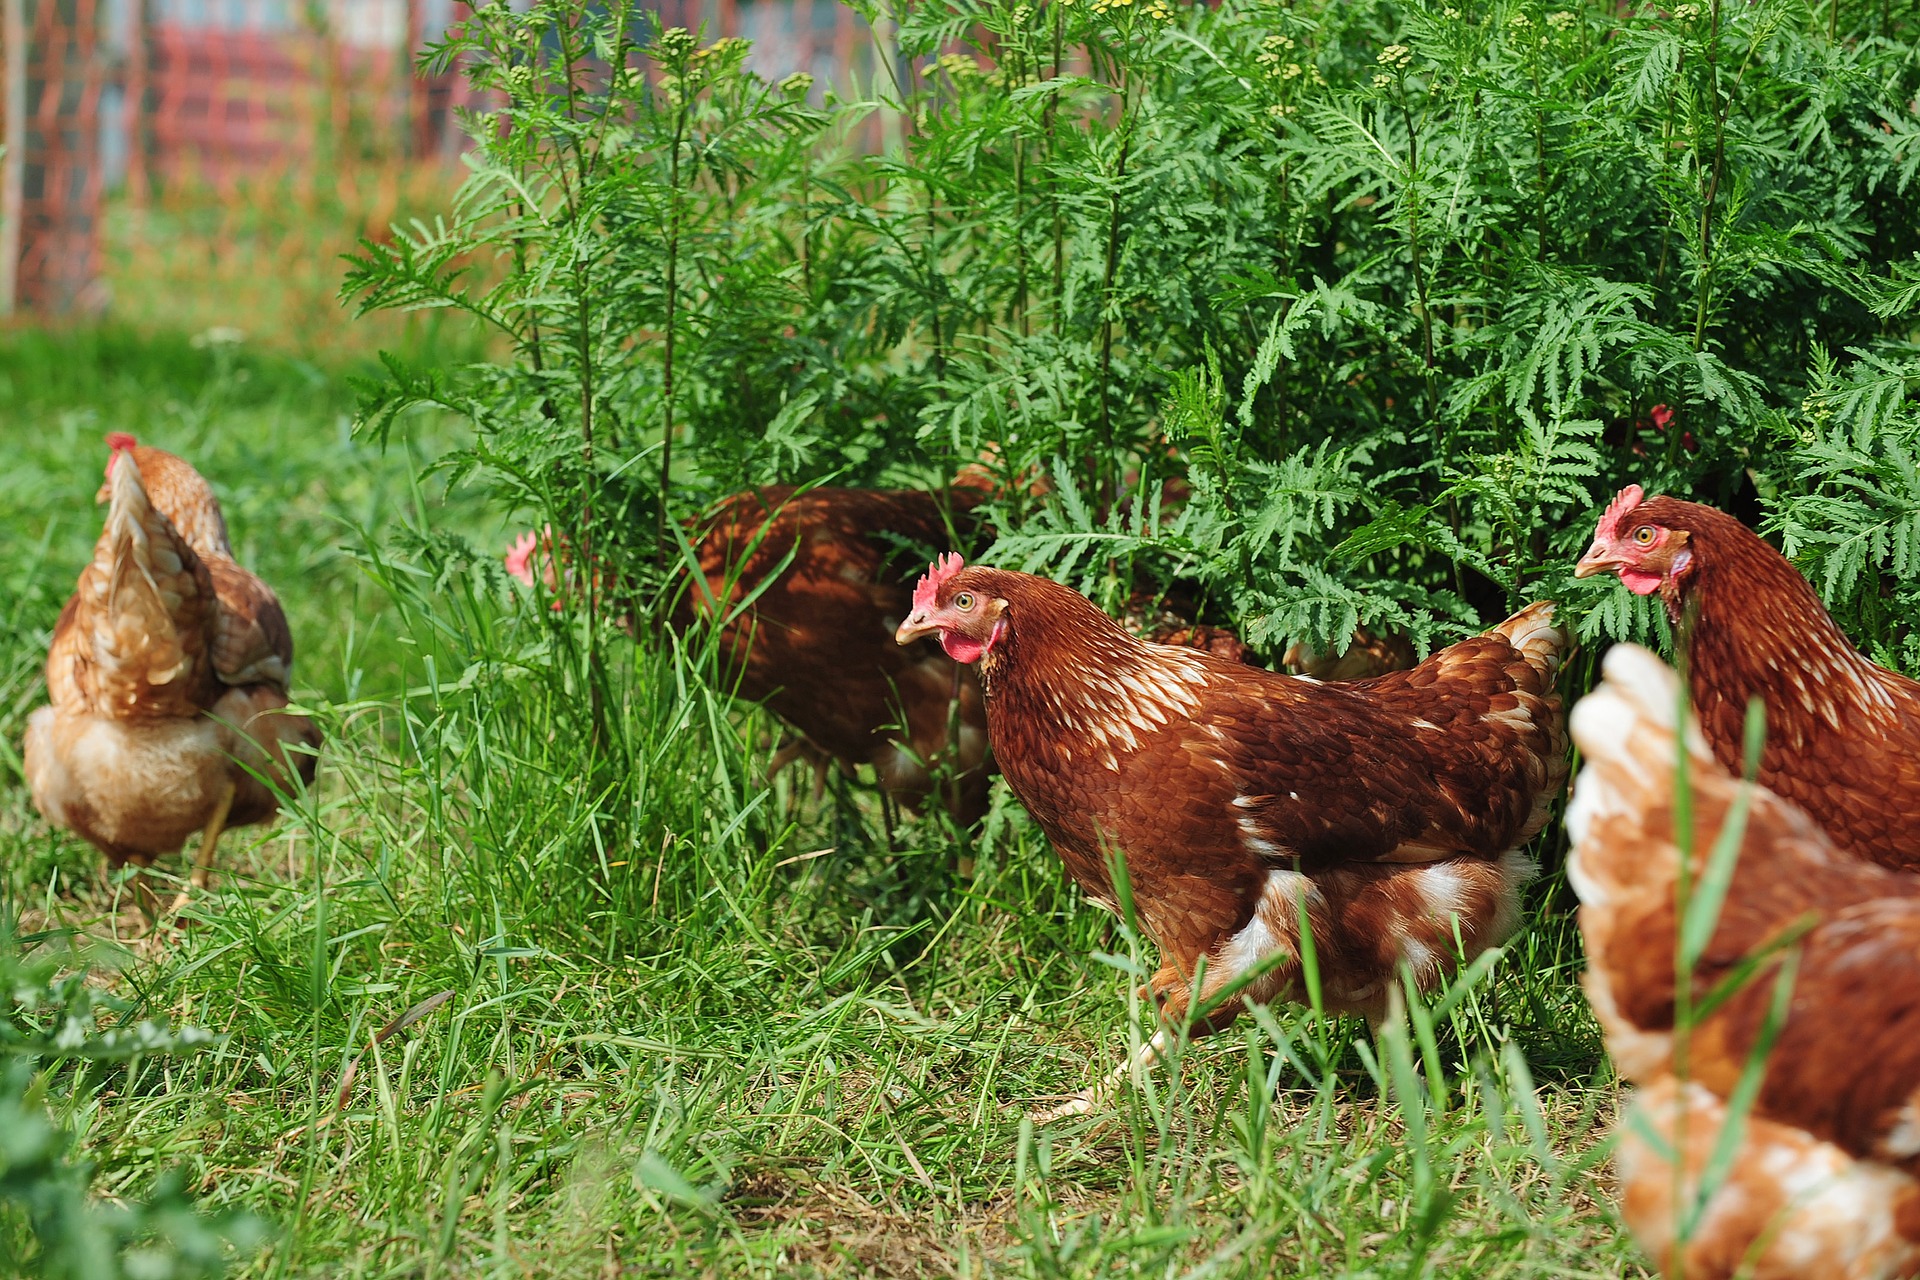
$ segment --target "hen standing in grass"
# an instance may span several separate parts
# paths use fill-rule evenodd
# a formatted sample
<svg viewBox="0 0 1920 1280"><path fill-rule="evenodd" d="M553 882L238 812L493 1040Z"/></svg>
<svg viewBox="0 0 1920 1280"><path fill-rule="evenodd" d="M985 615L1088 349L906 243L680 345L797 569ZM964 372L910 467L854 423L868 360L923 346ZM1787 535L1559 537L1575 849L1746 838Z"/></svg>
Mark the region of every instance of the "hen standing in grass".
<svg viewBox="0 0 1920 1280"><path fill-rule="evenodd" d="M112 864L150 865L156 857L180 850L193 831L202 832L192 883L205 888L222 830L265 821L278 809L274 790L312 779L320 737L309 719L286 713L293 649L283 610L269 586L234 561L220 507L205 480L182 459L115 432L102 497L110 502L104 532L55 628L46 670L50 704L31 715L24 744L25 773L36 807L49 821L73 831L103 851Z"/></svg>
<svg viewBox="0 0 1920 1280"><path fill-rule="evenodd" d="M893 643L893 631L910 607L912 573L898 562L911 546L941 545L974 528L973 510L989 491L983 486L957 483L945 497L921 491L773 486L741 492L722 501L687 529L702 573L676 599L672 625L684 631L698 618L719 617L722 674L738 697L764 704L799 734L776 754L769 776L798 759L812 759L818 769L873 764L883 795L917 809L932 795L938 776L946 787L939 799L960 826L971 826L987 812L990 769L977 679L929 643L904 651ZM526 533L506 556L507 572L528 586L543 580L557 609L576 588L572 548L564 535ZM623 576L597 565L593 583L602 598L624 602Z"/></svg>
<svg viewBox="0 0 1920 1280"><path fill-rule="evenodd" d="M913 574L901 562L914 546L949 545L955 537L980 534L975 508L994 492L990 477L970 466L944 495L914 490L766 487L730 496L689 528L702 577L681 594L672 621L683 630L697 617L720 615L724 672L741 698L767 705L799 735L777 753L769 774L802 757L847 769L871 763L884 796L919 809L941 782L941 802L960 826L969 827L986 814L992 771L978 677L929 640L904 648L894 642L894 632L911 608ZM573 576L564 539L528 532L506 556L507 571L529 587L540 577L560 605ZM1141 619L1141 627L1165 642L1246 661L1247 650L1230 631L1169 613ZM618 576L600 570L597 590L619 596Z"/></svg>
<svg viewBox="0 0 1920 1280"><path fill-rule="evenodd" d="M765 488L726 499L705 521L696 548L704 578L683 596L676 622L718 612L725 620L720 639L727 672L742 697L764 704L800 732L804 743L843 765L872 763L884 794L918 808L930 795L940 774L948 790L940 798L958 825L971 826L987 812L990 774L980 688L973 672L955 663L930 642L903 649L892 641L894 631L911 607L911 572L898 562L913 546L948 545L958 526L971 529L972 510L987 493L981 488L955 487L947 497L911 490Z"/></svg>
<svg viewBox="0 0 1920 1280"><path fill-rule="evenodd" d="M1857 653L1794 565L1732 516L1706 506L1666 497L1647 498L1637 484L1623 490L1606 510L1575 576L1614 571L1636 595L1657 592L1676 625L1692 611L1688 668L1691 697L1707 741L1724 768L1740 768L1746 706L1756 696L1765 703L1768 734L1757 779L1770 790L1805 808L1844 847L1871 861L1898 868L1920 869L1920 683L1876 666Z"/></svg>
<svg viewBox="0 0 1920 1280"><path fill-rule="evenodd" d="M1872 866L1840 848L1800 808L1757 787L1724 904L1693 973L1696 1008L1752 956L1763 961L1727 1000L1694 1022L1686 1049L1689 1079L1679 1079L1676 1064L1676 885L1681 859L1675 792L1676 765L1685 758L1693 819L1688 878L1700 893L1711 852L1735 809L1741 785L1710 755L1694 724L1679 745L1679 678L1645 649L1623 644L1608 653L1603 685L1574 709L1571 730L1587 762L1575 786L1567 823L1573 846L1569 864L1588 954L1587 991L1620 1071L1639 1086L1615 1156L1627 1224L1667 1274L1697 1280L1863 1280L1920 1274L1920 876ZM1789 951L1798 953L1789 998L1753 1109L1727 1171L1689 1231L1676 1222L1676 1203L1691 1211L1728 1121L1741 1113L1728 1103L1769 1021L1779 968ZM1675 1152L1684 1154L1684 1198L1676 1187Z"/></svg>
<svg viewBox="0 0 1920 1280"><path fill-rule="evenodd" d="M1151 987L1171 1025L1265 962L1272 966L1214 1012L1205 1030L1225 1026L1246 1003L1303 998L1298 919L1305 904L1327 1009L1382 1017L1402 962L1426 985L1440 979L1462 946L1469 957L1502 940L1518 922L1519 890L1536 869L1520 848L1543 827L1568 771L1563 718L1552 688L1565 643L1549 604L1534 604L1487 633L1442 650L1411 670L1341 685L1269 673L1201 652L1140 642L1076 591L1031 575L963 565L948 555L921 579L899 642L936 634L955 661L980 666L992 750L1003 773L1091 899L1111 909L1119 905L1107 859L1123 854L1139 920L1164 953ZM1060 1110L1091 1108L1097 1089ZM1202 990L1191 986L1204 961Z"/></svg>

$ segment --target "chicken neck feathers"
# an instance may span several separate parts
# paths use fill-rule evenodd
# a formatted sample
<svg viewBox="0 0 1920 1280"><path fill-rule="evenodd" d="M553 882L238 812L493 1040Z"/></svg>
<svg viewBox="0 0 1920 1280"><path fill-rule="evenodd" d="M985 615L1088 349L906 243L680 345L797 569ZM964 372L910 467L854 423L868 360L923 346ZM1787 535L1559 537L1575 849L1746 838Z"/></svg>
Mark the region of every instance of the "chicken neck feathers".
<svg viewBox="0 0 1920 1280"><path fill-rule="evenodd" d="M163 514L208 570L219 607L215 615L211 655L215 674L224 686L269 685L284 696L289 693L294 652L291 631L277 595L263 579L235 561L222 509L208 482L183 458L161 449L141 444L123 452L134 460L153 509ZM106 489L115 483L110 472Z"/></svg>
<svg viewBox="0 0 1920 1280"><path fill-rule="evenodd" d="M1896 867L1920 868L1920 683L1877 666L1857 652L1794 565L1729 514L1697 504L1659 497L1641 504L1627 522L1647 520L1686 532L1694 566L1680 586L1663 588L1663 602L1676 622L1693 610L1688 667L1691 697L1713 755L1729 771L1740 770L1747 701L1758 695L1767 707L1767 740L1758 777L1763 786L1805 808L1839 843L1865 859Z"/></svg>
<svg viewBox="0 0 1920 1280"><path fill-rule="evenodd" d="M208 633L217 608L208 569L163 514L151 505L136 465L115 469L107 518L93 558L58 623L48 665L49 692L90 714L124 720L151 719L195 714L210 701L214 684Z"/></svg>

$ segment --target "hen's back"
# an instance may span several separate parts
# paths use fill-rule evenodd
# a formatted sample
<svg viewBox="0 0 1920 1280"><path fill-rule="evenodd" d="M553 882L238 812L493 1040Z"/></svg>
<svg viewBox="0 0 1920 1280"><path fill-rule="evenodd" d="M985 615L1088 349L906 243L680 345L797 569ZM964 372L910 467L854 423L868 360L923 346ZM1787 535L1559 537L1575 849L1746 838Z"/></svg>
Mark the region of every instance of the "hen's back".
<svg viewBox="0 0 1920 1280"><path fill-rule="evenodd" d="M1636 1118L1623 1125L1620 1167L1625 1216L1645 1246L1670 1269L1683 1252L1688 1275L1859 1278L1913 1274L1920 1261L1920 1151L1913 1118L1920 1104L1920 878L1863 863L1843 851L1803 811L1762 788L1754 787L1731 882L1693 973L1696 1000L1728 981L1735 991L1691 1028L1688 1082L1674 1076L1676 891L1684 842L1694 884L1738 804L1741 785L1720 767L1682 705L1678 676L1646 650L1622 645L1609 652L1602 687L1574 709L1573 733L1587 758L1568 816L1571 879L1580 896L1589 995L1618 1067L1640 1086ZM1685 1155L1678 1173L1698 1188L1750 1055L1774 1034L1752 1119L1731 1167L1688 1242L1678 1242L1673 1217L1676 1150ZM1768 1031L1786 938L1797 962L1785 1023ZM1674 776L1683 762L1689 773L1691 834L1679 825ZM1746 961L1769 953L1755 971L1739 979Z"/></svg>
<svg viewBox="0 0 1920 1280"><path fill-rule="evenodd" d="M767 487L729 497L706 520L697 543L704 583L693 583L677 614L679 625L714 611L728 619L719 638L726 672L743 698L764 703L826 753L843 761L874 763L890 791L915 801L931 786L925 765L948 750L950 707L959 702L957 772L968 776L952 808L964 824L984 813L986 739L977 679L929 642L902 648L893 633L911 608L911 580L926 547L952 546L956 530L970 529L979 491L956 488L948 497L910 490Z"/></svg>
<svg viewBox="0 0 1920 1280"><path fill-rule="evenodd" d="M215 674L221 683L232 687L264 683L284 695L290 691L293 644L290 628L276 593L264 580L235 560L222 509L209 483L183 458L156 447L138 444L131 435L115 432L106 438L113 451L103 495L112 487L115 465L122 455L134 459L153 507L166 517L207 568L219 606L215 614L211 657Z"/></svg>
<svg viewBox="0 0 1920 1280"><path fill-rule="evenodd" d="M134 720L198 715L217 695L212 653L218 609L212 578L206 566L165 515L150 503L138 465L127 465L110 478L110 508L93 557L56 625L46 673L53 704L113 719Z"/></svg>

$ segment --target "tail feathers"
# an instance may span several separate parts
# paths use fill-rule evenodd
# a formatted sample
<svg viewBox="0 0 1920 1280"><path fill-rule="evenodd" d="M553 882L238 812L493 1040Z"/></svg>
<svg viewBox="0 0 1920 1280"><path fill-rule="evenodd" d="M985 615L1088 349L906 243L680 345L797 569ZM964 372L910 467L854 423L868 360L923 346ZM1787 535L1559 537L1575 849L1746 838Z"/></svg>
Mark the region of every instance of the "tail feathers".
<svg viewBox="0 0 1920 1280"><path fill-rule="evenodd" d="M1537 783L1531 809L1517 837L1522 841L1533 839L1550 822L1556 800L1563 794L1569 770L1565 716L1559 696L1553 691L1570 639L1554 622L1556 607L1552 602L1542 601L1529 605L1485 634L1502 638L1519 657L1519 663L1501 659L1516 705L1512 711L1494 713L1492 718L1504 720L1524 732L1517 747L1534 757Z"/></svg>
<svg viewBox="0 0 1920 1280"><path fill-rule="evenodd" d="M1556 607L1550 600L1533 603L1490 630L1487 634L1502 636L1550 685L1562 664L1569 642L1568 634L1554 623Z"/></svg>
<svg viewBox="0 0 1920 1280"><path fill-rule="evenodd" d="M1569 833L1576 849L1582 847L1596 823L1613 814L1641 815L1670 805L1680 742L1683 738L1696 775L1720 773L1695 721L1685 711L1678 675L1653 653L1636 645L1621 644L1610 650L1604 662L1602 684L1574 708L1570 720L1571 732L1587 763L1576 785L1567 816ZM1685 733L1680 728L1685 713Z"/></svg>
<svg viewBox="0 0 1920 1280"><path fill-rule="evenodd" d="M118 718L190 714L202 707L211 679L208 645L213 614L213 592L206 569L164 515L153 508L131 455L122 454L110 481L112 505L81 591L94 668L96 694L106 705L97 709Z"/></svg>

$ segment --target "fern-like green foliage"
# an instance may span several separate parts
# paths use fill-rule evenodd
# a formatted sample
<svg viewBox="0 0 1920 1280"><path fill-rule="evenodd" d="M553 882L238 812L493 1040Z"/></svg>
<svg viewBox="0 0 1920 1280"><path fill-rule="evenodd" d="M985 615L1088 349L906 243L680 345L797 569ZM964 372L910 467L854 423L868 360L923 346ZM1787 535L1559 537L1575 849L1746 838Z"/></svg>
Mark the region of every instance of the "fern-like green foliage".
<svg viewBox="0 0 1920 1280"><path fill-rule="evenodd" d="M218 1042L217 1035L194 1028L170 1029L147 1019L127 1022L135 1007L95 985L87 966L27 949L48 939L22 939L0 919L0 1265L6 1275L69 1280L172 1280L223 1274L228 1254L256 1249L265 1237L259 1222L247 1215L204 1216L195 1209L179 1174L167 1175L138 1199L105 1199L95 1189L97 1162L80 1154L78 1133L59 1113L101 1086L92 1072L131 1069L143 1059L196 1052Z"/></svg>
<svg viewBox="0 0 1920 1280"><path fill-rule="evenodd" d="M473 176L448 218L369 246L346 286L362 305L461 308L502 334L508 356L445 381L399 368L370 392L364 421L385 430L409 404L445 404L473 421L477 444L455 459L638 578L673 561L667 527L725 491L773 481L931 484L983 459L1006 482L992 508L1000 561L1059 575L1112 605L1180 578L1259 646L1343 644L1355 625L1402 629L1429 646L1545 594L1569 603L1585 637L1650 637L1655 611L1610 583L1570 579L1600 506L1627 481L1764 517L1865 642L1911 665L1913 317L1920 302L1920 67L1892 11L1870 4L1708 0L1669 7L1489 0L1397 4L1258 0L912 0L865 10L894 53L855 86L760 79L735 41L708 44L629 5L537 0L525 11L483 6L435 58L462 66L503 105L473 117Z"/></svg>
<svg viewBox="0 0 1920 1280"><path fill-rule="evenodd" d="M1800 563L1844 628L1865 640L1878 661L1914 672L1920 667L1920 517L1920 351L1897 351L1890 345L1876 351L1854 350L1844 365L1826 352L1817 352L1809 391L1797 414L1774 416L1775 444L1760 460L1772 496L1770 527L1787 553Z"/></svg>

